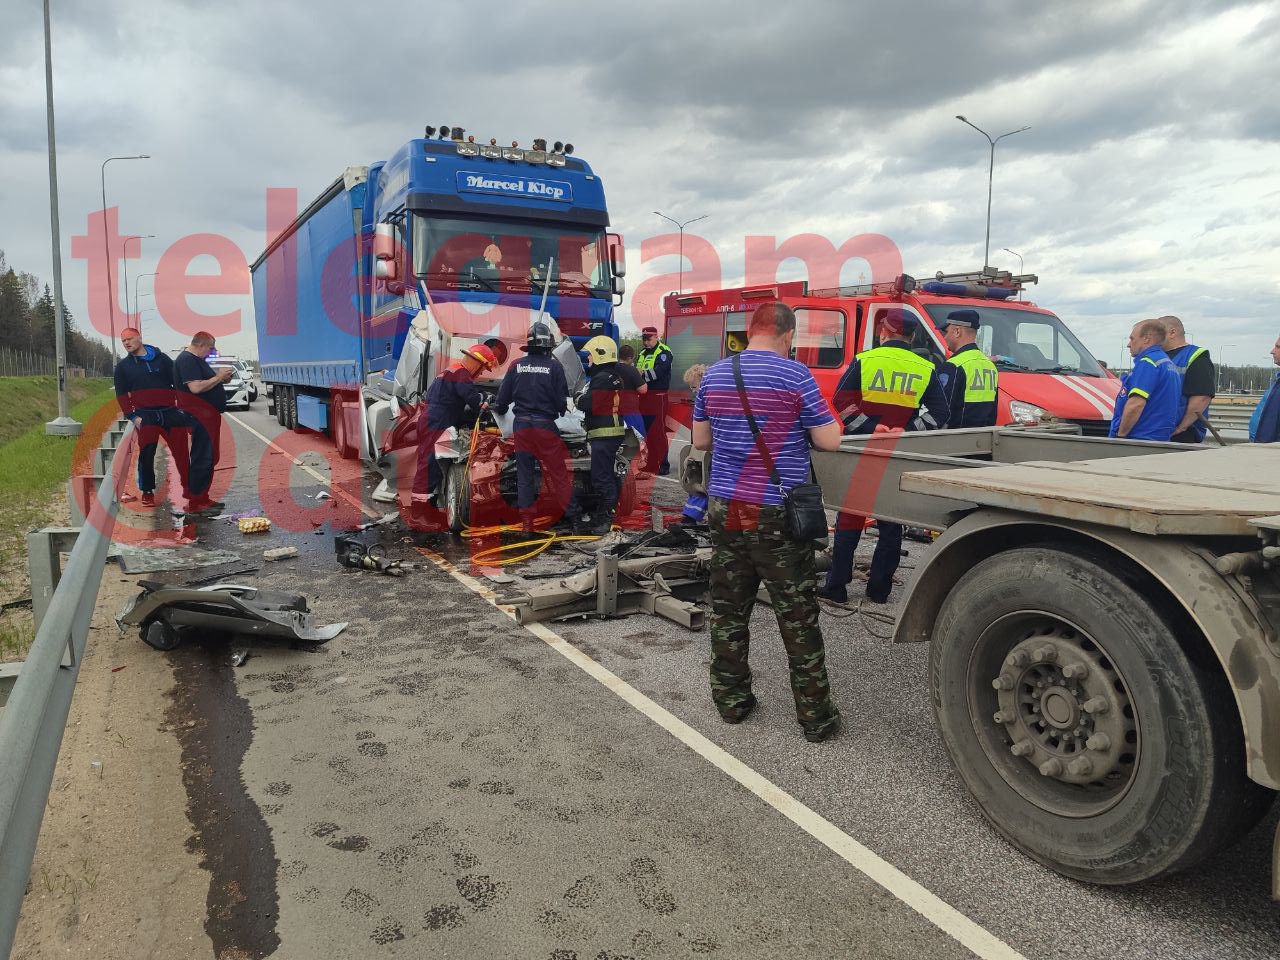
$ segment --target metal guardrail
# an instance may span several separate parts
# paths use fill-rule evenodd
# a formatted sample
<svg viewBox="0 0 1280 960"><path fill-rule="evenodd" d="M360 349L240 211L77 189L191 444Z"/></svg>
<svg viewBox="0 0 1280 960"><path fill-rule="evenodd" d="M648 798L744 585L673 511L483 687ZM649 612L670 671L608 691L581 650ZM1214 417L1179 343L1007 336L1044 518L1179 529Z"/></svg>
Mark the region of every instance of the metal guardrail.
<svg viewBox="0 0 1280 960"><path fill-rule="evenodd" d="M59 534L66 540L65 529L39 531L30 537L43 538L41 550L32 556L33 575L44 569L50 579L44 586L33 582L33 611L38 617L36 635L0 717L0 958L9 956L59 752L97 598L118 506L115 495L130 458L111 458L110 470L102 477L98 496L87 499L88 515L74 543L65 571L58 577ZM133 430L132 424L121 430L118 425L108 430L102 450L108 452L107 443L124 445ZM73 477L69 490L90 488L83 478ZM107 458L98 455L94 469Z"/></svg>

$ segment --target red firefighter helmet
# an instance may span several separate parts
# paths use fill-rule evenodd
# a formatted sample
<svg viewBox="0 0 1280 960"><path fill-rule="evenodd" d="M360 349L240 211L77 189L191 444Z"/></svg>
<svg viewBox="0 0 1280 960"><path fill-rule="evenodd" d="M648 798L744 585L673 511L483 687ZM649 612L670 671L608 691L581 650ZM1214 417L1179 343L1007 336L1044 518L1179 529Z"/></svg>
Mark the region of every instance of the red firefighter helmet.
<svg viewBox="0 0 1280 960"><path fill-rule="evenodd" d="M463 350L463 355L471 358L481 363L485 370L492 370L497 367L499 362L492 349L483 344L479 344Z"/></svg>

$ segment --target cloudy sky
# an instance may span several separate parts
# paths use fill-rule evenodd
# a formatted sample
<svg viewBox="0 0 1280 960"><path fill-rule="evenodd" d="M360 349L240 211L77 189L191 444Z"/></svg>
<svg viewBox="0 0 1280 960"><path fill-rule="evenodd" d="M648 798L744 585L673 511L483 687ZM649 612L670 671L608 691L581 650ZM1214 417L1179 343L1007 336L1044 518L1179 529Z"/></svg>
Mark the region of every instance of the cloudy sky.
<svg viewBox="0 0 1280 960"><path fill-rule="evenodd" d="M742 282L748 236L822 235L836 247L863 233L885 234L916 277L982 265L988 158L987 141L954 118L959 113L994 134L1030 125L997 147L991 241L993 265L1017 268L1016 249L1041 280L1032 297L1064 317L1101 359L1116 363L1132 320L1171 312L1184 317L1192 337L1232 363L1262 362L1280 327L1280 110L1280 4L1176 1L1084 4L803 2L795 4L654 0L642 5L402 3L359 8L332 0L209 3L51 0L66 303L83 324L89 316L86 261L70 254L100 200L100 163L107 156L146 153L153 158L108 165L108 205L119 205L121 234L156 234L128 266L130 277L152 272L164 250L192 233L225 235L252 261L264 246L266 189L296 186L304 204L348 166L382 159L428 124L463 125L479 139L568 139L604 180L614 227L627 237L631 292L621 318L646 317L676 280L676 256L643 257L642 244L670 231L654 209L683 220L706 214L687 239L686 286ZM51 278L40 3L6 4L0 44L0 246L13 266ZM255 355L250 296L192 298L202 313L241 310L245 333L224 339L223 348ZM182 339L152 312L142 316L149 340L174 348ZM840 276L854 283L869 267L853 259ZM781 279L804 277L801 262L783 262ZM192 262L190 273L218 272L208 257Z"/></svg>

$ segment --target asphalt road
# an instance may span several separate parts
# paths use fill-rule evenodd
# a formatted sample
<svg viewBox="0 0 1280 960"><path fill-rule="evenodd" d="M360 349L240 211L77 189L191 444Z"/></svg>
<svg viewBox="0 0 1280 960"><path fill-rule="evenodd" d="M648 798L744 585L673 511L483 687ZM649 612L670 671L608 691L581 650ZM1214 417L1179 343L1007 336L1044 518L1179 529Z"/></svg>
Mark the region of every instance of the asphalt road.
<svg viewBox="0 0 1280 960"><path fill-rule="evenodd" d="M823 618L833 685L848 726L835 742L810 746L795 724L777 630L766 607L753 620L753 665L761 708L746 723L731 728L714 715L707 688L708 638L654 618L552 624L555 635L535 636L433 564L398 580L343 569L333 561L332 520L355 510L313 497L326 487L243 427L273 438L281 431L260 402L252 413L233 413L237 462L226 497L229 512L305 508L262 540L244 537L219 519L199 523L203 544L236 549L256 565L260 549L294 543L302 556L235 579L306 593L323 621L350 620L347 632L315 652L260 644L245 667L232 668L219 642L179 649L192 770L192 807L214 876L208 928L218 952L238 948L248 956L667 957L966 956L945 908L914 910L884 887L878 859L916 883L967 918L990 957L1270 957L1280 955L1280 909L1267 898L1274 816L1236 848L1191 875L1131 889L1097 888L1064 879L1021 856L989 828L952 770L929 717L925 646L890 644L855 618ZM631 702L555 650L556 634L637 692ZM517 570L534 576L589 565L589 557L554 550ZM421 561L394 523L371 532L396 556ZM430 545L465 570L466 546L439 535ZM369 479L346 475L337 485L372 508ZM849 863L846 839L867 848L873 879ZM831 826L807 833L794 822L805 806ZM674 483L660 480L660 492L673 506L682 499ZM291 451L325 445L293 436L281 441ZM302 457L324 474L323 460L313 452ZM753 776L778 788L747 790ZM717 746L733 761L713 766Z"/></svg>

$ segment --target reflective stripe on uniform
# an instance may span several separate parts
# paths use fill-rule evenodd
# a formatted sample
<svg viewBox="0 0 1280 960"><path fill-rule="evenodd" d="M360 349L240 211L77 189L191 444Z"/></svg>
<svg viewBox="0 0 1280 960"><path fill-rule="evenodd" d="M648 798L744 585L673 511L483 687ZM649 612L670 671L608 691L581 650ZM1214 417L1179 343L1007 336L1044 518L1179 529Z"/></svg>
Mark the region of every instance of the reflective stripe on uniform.
<svg viewBox="0 0 1280 960"><path fill-rule="evenodd" d="M664 351L671 353L670 349L663 341L659 340L657 344L651 349L648 348L642 349L636 361L636 369L641 371L650 370L654 368L658 355Z"/></svg>

